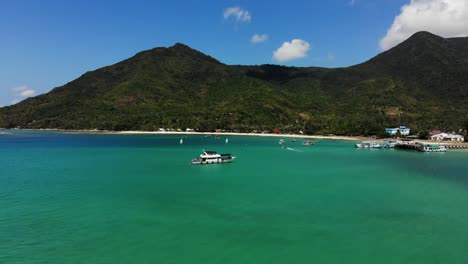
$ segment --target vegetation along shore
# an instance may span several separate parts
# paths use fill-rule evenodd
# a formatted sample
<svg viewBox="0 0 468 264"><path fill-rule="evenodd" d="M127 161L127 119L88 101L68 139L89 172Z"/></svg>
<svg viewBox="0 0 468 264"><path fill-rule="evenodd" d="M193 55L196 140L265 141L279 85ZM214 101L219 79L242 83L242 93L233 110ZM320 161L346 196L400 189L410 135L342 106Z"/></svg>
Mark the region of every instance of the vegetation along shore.
<svg viewBox="0 0 468 264"><path fill-rule="evenodd" d="M249 66L227 65L211 57L180 43L168 48L157 48L139 53L131 58L110 66L86 73L77 79L54 89L49 93L30 98L12 106L0 108L0 127L11 128L47 128L89 130L136 131L154 131L161 127L176 129L194 128L198 131L210 132L219 129L242 132L279 130L288 133L316 135L365 136L385 136L384 128L406 125L416 134L435 129L465 134L468 128L468 38L443 38L427 32L419 32L397 46L363 63L346 68L290 67L271 65Z"/></svg>

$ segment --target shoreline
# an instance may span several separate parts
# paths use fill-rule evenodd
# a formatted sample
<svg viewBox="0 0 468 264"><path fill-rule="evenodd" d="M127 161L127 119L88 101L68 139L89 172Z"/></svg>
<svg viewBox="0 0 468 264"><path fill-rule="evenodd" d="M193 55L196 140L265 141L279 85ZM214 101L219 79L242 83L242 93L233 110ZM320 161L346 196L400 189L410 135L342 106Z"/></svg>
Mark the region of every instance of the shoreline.
<svg viewBox="0 0 468 264"><path fill-rule="evenodd" d="M229 132L194 132L172 131L121 131L99 130L78 130L56 129L13 129L11 130L28 131L46 131L59 132L73 134L104 134L127 135L208 135L231 136L250 136L265 137L288 138L317 139L343 140L350 141L355 141L376 140L368 137L360 136L331 136L315 135L293 134L285 134L263 133L251 133Z"/></svg>
<svg viewBox="0 0 468 264"><path fill-rule="evenodd" d="M374 141L381 142L389 140L400 140L402 139L388 138L377 138L361 136L340 136L332 135L328 136L320 135L288 134L260 133L251 133L229 132L203 132L163 131L121 131L99 130L78 130L56 129L12 129L10 130L31 131L49 131L66 133L71 134L91 134L136 135L207 135L230 136L250 136L263 137L286 138L309 139L326 139L331 140L354 141ZM452 145L464 145L468 146L468 142L446 141L437 141L418 139L413 140L419 142L435 144Z"/></svg>

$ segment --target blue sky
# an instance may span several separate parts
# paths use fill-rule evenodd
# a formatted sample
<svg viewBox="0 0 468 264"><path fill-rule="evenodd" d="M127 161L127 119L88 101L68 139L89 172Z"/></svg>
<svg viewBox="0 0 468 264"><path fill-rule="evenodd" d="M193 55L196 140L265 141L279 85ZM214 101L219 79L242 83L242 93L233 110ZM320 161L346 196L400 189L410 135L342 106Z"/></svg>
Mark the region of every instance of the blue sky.
<svg viewBox="0 0 468 264"><path fill-rule="evenodd" d="M116 1L104 0L100 1L16 0L0 2L0 106L12 104L29 96L47 92L76 78L84 73L125 59L140 51L161 46L170 46L178 42L186 44L227 64L273 64L303 66L344 67L363 62L383 51L381 41L398 16L402 16L402 5L412 5L423 0L334 0L324 1L300 0L278 1L150 1ZM263 42L253 43L252 36L267 34ZM463 0L424 0L429 2L446 1L458 2Z"/></svg>

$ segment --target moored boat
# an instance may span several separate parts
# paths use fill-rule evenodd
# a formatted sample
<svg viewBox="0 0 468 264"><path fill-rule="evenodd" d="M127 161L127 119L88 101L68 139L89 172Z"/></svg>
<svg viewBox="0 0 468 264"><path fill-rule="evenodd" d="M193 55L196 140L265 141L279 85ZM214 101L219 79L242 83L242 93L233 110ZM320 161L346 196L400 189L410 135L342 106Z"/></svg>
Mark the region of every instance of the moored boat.
<svg viewBox="0 0 468 264"><path fill-rule="evenodd" d="M233 161L236 157L231 155L232 154L220 154L215 151L203 151L203 153L197 158L191 160L190 164L198 165L209 164L216 164L229 163Z"/></svg>
<svg viewBox="0 0 468 264"><path fill-rule="evenodd" d="M356 144L355 145L356 148L382 148L382 145L378 143L371 141L364 141L364 142Z"/></svg>
<svg viewBox="0 0 468 264"><path fill-rule="evenodd" d="M445 145L433 144L420 144L419 151L424 152L445 152L447 151L447 147L443 146Z"/></svg>
<svg viewBox="0 0 468 264"><path fill-rule="evenodd" d="M389 140L391 141L385 141L383 145L384 148L395 148L395 146L396 146L398 142L394 140Z"/></svg>
<svg viewBox="0 0 468 264"><path fill-rule="evenodd" d="M315 144L315 142L308 140L309 141L305 141L301 144L304 146L310 146Z"/></svg>

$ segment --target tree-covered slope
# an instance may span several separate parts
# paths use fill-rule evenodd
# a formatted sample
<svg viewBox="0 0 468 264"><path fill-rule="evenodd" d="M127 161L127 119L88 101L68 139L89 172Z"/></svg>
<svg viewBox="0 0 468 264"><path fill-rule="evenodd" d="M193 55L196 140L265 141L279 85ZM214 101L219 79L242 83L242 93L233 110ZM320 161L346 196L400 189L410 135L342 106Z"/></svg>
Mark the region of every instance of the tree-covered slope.
<svg viewBox="0 0 468 264"><path fill-rule="evenodd" d="M177 44L169 48L158 48L142 52L122 62L87 73L75 80L46 94L30 98L13 106L0 108L0 127L87 129L132 130L153 130L160 127L183 128L189 127L207 131L218 128L241 131L283 129L294 131L304 130L310 133L359 134L378 134L384 126L411 125L416 129L462 129L468 118L468 38L444 39L426 32L420 32L396 47L379 55L365 63L346 68L332 69L310 67L304 68L271 65L251 66L229 66L182 44Z"/></svg>

